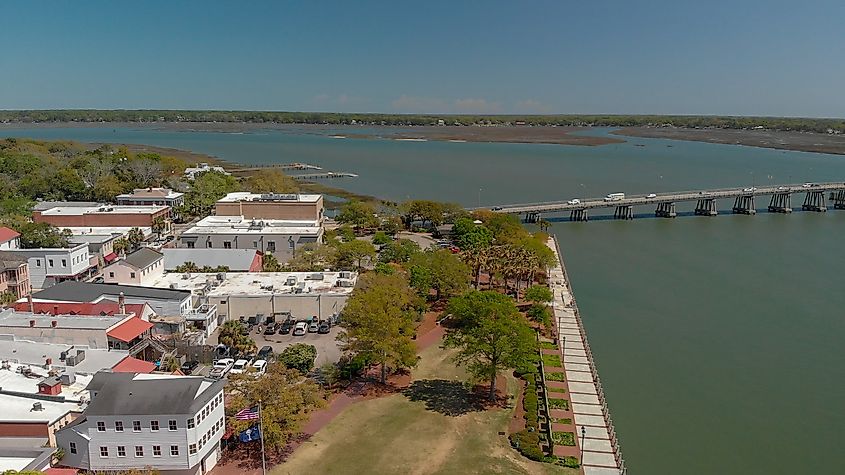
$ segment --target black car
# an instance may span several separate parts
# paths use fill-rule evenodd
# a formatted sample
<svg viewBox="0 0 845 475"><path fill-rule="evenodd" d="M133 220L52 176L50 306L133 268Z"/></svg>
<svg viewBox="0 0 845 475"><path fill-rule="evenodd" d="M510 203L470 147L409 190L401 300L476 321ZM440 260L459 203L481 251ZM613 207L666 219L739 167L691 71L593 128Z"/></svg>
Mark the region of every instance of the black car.
<svg viewBox="0 0 845 475"><path fill-rule="evenodd" d="M295 322L294 320L290 319L283 321L278 331L279 334L290 334L294 326Z"/></svg>
<svg viewBox="0 0 845 475"><path fill-rule="evenodd" d="M272 335L276 333L277 329L277 325L274 323L269 323L264 331L264 335Z"/></svg>
<svg viewBox="0 0 845 475"><path fill-rule="evenodd" d="M331 325L329 321L328 320L324 320L320 322L318 329L318 333L321 334L328 334L330 331Z"/></svg>
<svg viewBox="0 0 845 475"><path fill-rule="evenodd" d="M187 375L191 374L198 366L200 364L196 361L187 361L182 364L180 369L183 374Z"/></svg>
<svg viewBox="0 0 845 475"><path fill-rule="evenodd" d="M258 359L265 360L265 361L269 359L273 352L272 347L265 345L259 351L256 357Z"/></svg>

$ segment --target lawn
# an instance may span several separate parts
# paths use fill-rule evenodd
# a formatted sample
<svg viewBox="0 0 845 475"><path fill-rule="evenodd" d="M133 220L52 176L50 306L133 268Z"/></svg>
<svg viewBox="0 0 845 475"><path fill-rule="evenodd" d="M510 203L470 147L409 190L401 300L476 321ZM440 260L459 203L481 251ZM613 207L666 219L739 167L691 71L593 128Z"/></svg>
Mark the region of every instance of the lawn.
<svg viewBox="0 0 845 475"><path fill-rule="evenodd" d="M545 372L544 374L544 378L548 381L556 381L561 382L565 381L565 376L563 372Z"/></svg>
<svg viewBox="0 0 845 475"><path fill-rule="evenodd" d="M462 383L466 375L450 361L450 352L433 345L421 353L420 363L413 373L414 382L407 392L354 403L294 452L290 459L272 470L273 475L310 473L333 474L363 473L372 474L461 474L484 473L517 474L578 474L577 470L533 462L521 456L509 446L506 437L497 434L506 430L513 409L498 409L484 410L470 402ZM515 379L508 378L509 391L516 391Z"/></svg>
<svg viewBox="0 0 845 475"><path fill-rule="evenodd" d="M549 342L544 341L540 342L540 348L545 349L557 349L557 344L554 342Z"/></svg>
<svg viewBox="0 0 845 475"><path fill-rule="evenodd" d="M543 354L542 357L544 365L548 367L563 367L563 365L560 356L557 354Z"/></svg>
<svg viewBox="0 0 845 475"><path fill-rule="evenodd" d="M550 409L556 409L569 410L569 401L565 399L549 398L548 400Z"/></svg>

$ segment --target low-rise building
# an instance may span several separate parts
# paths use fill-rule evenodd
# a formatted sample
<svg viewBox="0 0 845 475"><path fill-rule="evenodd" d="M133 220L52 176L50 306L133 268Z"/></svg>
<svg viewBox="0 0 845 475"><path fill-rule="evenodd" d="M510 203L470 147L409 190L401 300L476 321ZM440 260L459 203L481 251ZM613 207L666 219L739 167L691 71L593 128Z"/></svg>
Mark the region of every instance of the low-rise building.
<svg viewBox="0 0 845 475"><path fill-rule="evenodd" d="M214 212L218 216L241 216L249 220L282 220L315 222L320 225L324 217L324 207L323 196L319 194L259 194L247 192L234 192L217 201Z"/></svg>
<svg viewBox="0 0 845 475"><path fill-rule="evenodd" d="M294 256L297 249L306 244L322 242L323 230L320 222L314 221L266 220L249 219L239 216L210 216L201 220L179 236L178 247L192 249L248 249L272 253L279 262L285 262Z"/></svg>
<svg viewBox="0 0 845 475"><path fill-rule="evenodd" d="M27 259L24 257L12 252L0 251L0 294L8 292L14 295L16 300L24 297L30 294L32 289L29 274L29 267Z"/></svg>
<svg viewBox="0 0 845 475"><path fill-rule="evenodd" d="M164 272L164 255L150 248L142 248L130 254L125 258L116 261L103 270L103 278L105 283L135 285L145 285L161 276Z"/></svg>
<svg viewBox="0 0 845 475"><path fill-rule="evenodd" d="M56 432L57 445L64 451L63 465L89 471L140 470L153 469L163 474L204 475L215 466L219 457L220 440L225 432L225 419L223 395L224 380L213 381L194 376L150 375L102 372L96 375L88 386L93 397L83 413L73 423Z"/></svg>
<svg viewBox="0 0 845 475"><path fill-rule="evenodd" d="M198 163L196 167L189 167L185 169L184 174L185 177L191 180L195 179L197 174L211 171L215 171L226 175L230 175L230 173L226 172L224 168L219 166L211 166L207 163Z"/></svg>
<svg viewBox="0 0 845 475"><path fill-rule="evenodd" d="M96 269L86 244L78 244L67 248L50 248L14 249L6 252L14 253L18 256L26 258L29 266L28 273L32 289L44 289L52 286L59 282L81 280L90 277L92 267Z"/></svg>
<svg viewBox="0 0 845 475"><path fill-rule="evenodd" d="M231 272L260 272L263 267L263 256L260 251L253 249L246 249L188 248L167 248L162 250L164 257L164 268L166 272L173 272L187 263L193 263L199 269L206 267L216 268L225 266Z"/></svg>
<svg viewBox="0 0 845 475"><path fill-rule="evenodd" d="M10 228L6 227L0 227L0 250L5 250L16 249L20 248L20 233Z"/></svg>
<svg viewBox="0 0 845 475"><path fill-rule="evenodd" d="M111 369L130 356L127 350L99 349L91 348L84 345L71 345L33 341L15 337L14 335L0 335L0 361L4 361L40 367L60 373L93 374L99 371Z"/></svg>
<svg viewBox="0 0 845 475"><path fill-rule="evenodd" d="M9 447L8 441L20 438L0 438L0 473L39 472L49 473L51 462L56 448L50 447L44 447L38 444L35 440L43 440L40 438L25 438L28 442L22 446L14 443Z"/></svg>
<svg viewBox="0 0 845 475"><path fill-rule="evenodd" d="M218 318L221 322L257 315L274 316L289 314L296 318L315 316L324 319L340 312L345 305L357 281L357 274L352 272L297 273L205 273L183 274L172 273L166 274L151 284L163 288L175 288L189 290L204 299L208 304L216 306Z"/></svg>
<svg viewBox="0 0 845 475"><path fill-rule="evenodd" d="M116 196L117 204L119 205L134 206L132 205L143 206L156 205L174 208L184 205L184 193L174 191L167 188L154 188L150 187L148 188L134 189L132 193L123 194Z"/></svg>
<svg viewBox="0 0 845 475"><path fill-rule="evenodd" d="M153 227L153 223L160 220L164 227L163 232L169 232L170 207L166 206L125 206L99 205L86 207L76 206L60 206L41 211L33 211L33 221L47 223L60 228L83 227Z"/></svg>

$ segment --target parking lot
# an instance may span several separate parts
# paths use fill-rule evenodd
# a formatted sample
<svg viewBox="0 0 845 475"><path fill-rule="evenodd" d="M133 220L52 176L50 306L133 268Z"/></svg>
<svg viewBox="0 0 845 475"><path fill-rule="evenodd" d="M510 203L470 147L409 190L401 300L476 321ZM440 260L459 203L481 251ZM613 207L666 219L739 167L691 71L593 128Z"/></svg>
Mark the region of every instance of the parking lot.
<svg viewBox="0 0 845 475"><path fill-rule="evenodd" d="M255 342L259 350L263 346L268 345L273 348L274 353L281 353L286 347L296 343L303 343L315 346L317 350L317 355L315 363L317 367L327 362L335 362L339 360L341 355L341 351L336 340L336 337L341 328L333 325L328 334L308 333L302 336L293 336L292 333L286 335L282 334L265 335L256 328L249 335ZM209 345L217 345L218 332L214 332L208 340Z"/></svg>

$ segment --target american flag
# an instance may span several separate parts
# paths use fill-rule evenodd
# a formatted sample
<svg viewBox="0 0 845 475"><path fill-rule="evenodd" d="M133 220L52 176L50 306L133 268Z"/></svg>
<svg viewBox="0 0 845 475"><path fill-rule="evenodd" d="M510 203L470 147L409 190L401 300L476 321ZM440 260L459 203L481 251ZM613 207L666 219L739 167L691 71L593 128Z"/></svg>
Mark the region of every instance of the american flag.
<svg viewBox="0 0 845 475"><path fill-rule="evenodd" d="M258 406L252 406L254 407L244 409L240 411L235 414L235 420L255 420L259 419Z"/></svg>

